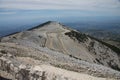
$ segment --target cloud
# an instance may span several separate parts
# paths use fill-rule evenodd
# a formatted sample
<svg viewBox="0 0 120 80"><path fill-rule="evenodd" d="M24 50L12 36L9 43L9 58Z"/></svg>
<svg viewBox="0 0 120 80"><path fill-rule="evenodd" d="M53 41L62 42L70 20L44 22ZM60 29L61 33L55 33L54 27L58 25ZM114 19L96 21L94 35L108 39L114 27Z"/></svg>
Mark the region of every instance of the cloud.
<svg viewBox="0 0 120 80"><path fill-rule="evenodd" d="M34 10L49 9L69 9L76 10L74 9L79 10L100 10L98 11L105 10L103 11L110 10L119 10L120 6L120 0L0 0L0 8L3 9L14 9L29 10Z"/></svg>

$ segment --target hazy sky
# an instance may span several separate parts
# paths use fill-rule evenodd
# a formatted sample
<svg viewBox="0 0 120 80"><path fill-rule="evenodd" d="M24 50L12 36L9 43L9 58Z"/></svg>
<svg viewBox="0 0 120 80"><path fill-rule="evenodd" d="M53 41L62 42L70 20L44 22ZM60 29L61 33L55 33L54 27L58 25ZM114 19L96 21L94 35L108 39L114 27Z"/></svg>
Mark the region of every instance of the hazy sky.
<svg viewBox="0 0 120 80"><path fill-rule="evenodd" d="M19 25L21 24L32 23L42 21L52 20L59 21L77 21L82 20L84 19L79 17L86 17L85 20L91 19L95 18L96 21L96 15L97 17L99 16L100 18L98 20L101 18L101 20L102 20L106 19L106 15L107 17L108 19L107 20L111 19L109 18L108 17L112 17L111 20L115 19L114 20L119 18L120 16L120 0L0 0L0 27L11 25L19 23ZM88 17L92 17L93 18L88 18Z"/></svg>
<svg viewBox="0 0 120 80"><path fill-rule="evenodd" d="M105 14L112 16L120 16L120 0L0 0L0 14L5 15L11 14L15 14L17 9L17 11L20 10L33 10L31 11L40 10L63 10L63 13L67 13L66 10L70 10L69 11L71 10L72 13L75 13L70 15L73 15L77 13L83 12L87 15L86 13L88 13L89 16L89 13L88 12L90 12L96 15L101 15L99 14L104 15L104 14L107 15ZM77 15L81 15L82 14L77 14ZM57 12L53 13L53 14L57 14L55 13ZM73 11L75 12L72 12ZM49 13L48 14L49 16Z"/></svg>
<svg viewBox="0 0 120 80"><path fill-rule="evenodd" d="M93 21L93 23L97 21L100 22L100 21L104 22L106 21L111 23L112 22L119 22L120 20L120 0L0 0L0 35L4 35L18 30L22 30L28 26L31 27L40 24L40 22L44 22L50 20L52 20L62 22L83 22L81 21L85 22L85 21L89 22Z"/></svg>
<svg viewBox="0 0 120 80"><path fill-rule="evenodd" d="M45 9L72 9L87 10L110 10L119 9L120 7L120 0L0 0L0 8L7 9L21 9L30 10L34 10L38 9L36 10Z"/></svg>

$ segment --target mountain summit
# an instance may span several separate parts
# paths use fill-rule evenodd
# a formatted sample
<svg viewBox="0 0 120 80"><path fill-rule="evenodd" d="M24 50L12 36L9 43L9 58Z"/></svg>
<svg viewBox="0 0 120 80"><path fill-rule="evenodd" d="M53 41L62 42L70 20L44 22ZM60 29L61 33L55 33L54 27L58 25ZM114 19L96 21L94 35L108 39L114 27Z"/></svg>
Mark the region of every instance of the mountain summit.
<svg viewBox="0 0 120 80"><path fill-rule="evenodd" d="M95 76L102 76L110 78L119 78L120 70L120 57L119 53L118 53L100 41L96 39L81 33L73 29L71 29L60 23L53 21L49 21L47 22L42 24L23 32L21 32L8 36L2 38L1 41L0 45L1 53L8 53L13 55L14 57L15 55L15 60L17 60L23 63L24 64L37 65L41 63L41 64L45 64L61 68L73 71L78 72L86 73L91 75L91 74ZM34 62L27 61L30 60ZM34 61L37 60L39 61ZM88 69L89 67L89 71Z"/></svg>
<svg viewBox="0 0 120 80"><path fill-rule="evenodd" d="M41 27L45 27L43 26L50 25L48 26L53 25L55 26L56 24L56 27L64 26L60 23L55 21L48 21L44 23L37 26L30 29L28 30L37 29Z"/></svg>

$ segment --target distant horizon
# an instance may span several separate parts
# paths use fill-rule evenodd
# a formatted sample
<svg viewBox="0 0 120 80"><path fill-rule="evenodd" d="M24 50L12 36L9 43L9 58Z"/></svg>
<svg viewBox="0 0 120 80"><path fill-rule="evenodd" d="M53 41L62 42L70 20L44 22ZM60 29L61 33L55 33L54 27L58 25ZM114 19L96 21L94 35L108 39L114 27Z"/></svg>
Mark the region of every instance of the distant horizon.
<svg viewBox="0 0 120 80"><path fill-rule="evenodd" d="M47 21L57 21L63 23L81 23L83 22L87 24L88 23L116 23L116 24L120 23L120 0L0 0L0 28L1 28L0 32L6 32L10 30L26 29L27 28L31 26L31 27L35 25L40 24Z"/></svg>
<svg viewBox="0 0 120 80"><path fill-rule="evenodd" d="M44 20L40 18L41 19L33 19L27 18L24 20L17 18L19 19L16 19L12 20L8 19L1 21L0 26L1 30L0 28L0 37L16 32L18 32L26 30L39 25L48 21L56 21L61 23L67 26L71 27L75 29L79 29L83 27L87 28L91 28L92 26L95 27L95 25L97 29L97 27L101 28L99 27L104 28L102 27L107 28L109 28L108 25L115 27L116 25L116 27L120 27L120 17L115 17L117 18L113 17L93 17L95 18L91 17L69 17L67 18L60 18L62 19L58 18L60 19L52 18L48 18L44 19Z"/></svg>
<svg viewBox="0 0 120 80"><path fill-rule="evenodd" d="M35 24L33 23L43 22L51 20L53 20L61 22L71 22L88 21L102 21L106 20L111 21L119 21L120 13L120 1L118 0L83 0L63 0L0 0L0 27L7 24L8 25L14 25L18 24L25 25L29 23Z"/></svg>

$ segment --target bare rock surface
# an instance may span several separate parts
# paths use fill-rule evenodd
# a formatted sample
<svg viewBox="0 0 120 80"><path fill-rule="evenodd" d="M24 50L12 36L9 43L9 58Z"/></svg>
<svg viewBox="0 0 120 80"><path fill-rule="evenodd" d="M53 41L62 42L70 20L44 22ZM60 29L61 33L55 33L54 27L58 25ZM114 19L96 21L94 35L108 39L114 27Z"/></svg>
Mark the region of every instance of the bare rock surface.
<svg viewBox="0 0 120 80"><path fill-rule="evenodd" d="M32 79L41 80L111 80L109 79L114 80L120 79L120 53L115 51L108 46L105 45L101 42L93 38L79 32L75 30L68 28L61 24L56 22L50 22L52 21L45 23L34 28L30 29L27 31L21 32L7 36L2 38L0 44L0 67L1 73L4 72L4 74L0 75L1 76L8 73L8 77L13 79L22 80L34 80Z"/></svg>
<svg viewBox="0 0 120 80"><path fill-rule="evenodd" d="M3 56L0 59L0 69L6 73L10 75L9 76L7 75L7 77L11 80L113 80L115 79L103 78L102 78L91 76L87 74L79 73L71 71L66 70L51 66L52 65L47 65L43 64L41 65L33 65L27 64L27 65L19 61L16 61L18 60L14 58L10 58L9 55L7 58ZM0 76L5 77L6 77L6 75L4 75L0 72L1 75Z"/></svg>

